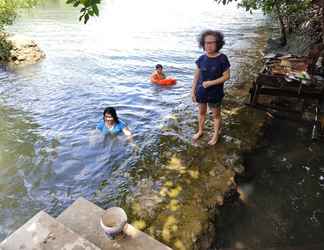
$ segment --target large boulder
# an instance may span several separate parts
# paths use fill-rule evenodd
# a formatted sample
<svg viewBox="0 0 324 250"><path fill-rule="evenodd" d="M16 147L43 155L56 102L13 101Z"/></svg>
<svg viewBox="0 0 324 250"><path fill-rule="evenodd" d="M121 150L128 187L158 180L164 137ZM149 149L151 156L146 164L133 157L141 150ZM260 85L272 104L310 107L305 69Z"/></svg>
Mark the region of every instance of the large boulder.
<svg viewBox="0 0 324 250"><path fill-rule="evenodd" d="M45 54L34 41L27 37L20 35L11 35L6 38L8 42L12 43L12 48L10 51L9 64L19 65L34 64L38 62L43 58L45 57Z"/></svg>

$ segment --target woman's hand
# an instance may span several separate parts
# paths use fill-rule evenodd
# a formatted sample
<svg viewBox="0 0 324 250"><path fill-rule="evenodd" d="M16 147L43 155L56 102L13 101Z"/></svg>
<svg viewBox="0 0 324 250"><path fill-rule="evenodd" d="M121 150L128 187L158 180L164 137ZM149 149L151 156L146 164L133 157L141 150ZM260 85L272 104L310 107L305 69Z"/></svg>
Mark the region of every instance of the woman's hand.
<svg viewBox="0 0 324 250"><path fill-rule="evenodd" d="M202 84L203 87L206 88L210 87L211 85L210 81L204 81Z"/></svg>
<svg viewBox="0 0 324 250"><path fill-rule="evenodd" d="M124 129L122 130L125 135L130 143L133 143L133 136L131 132L128 128L129 127L124 127L126 128L122 128Z"/></svg>

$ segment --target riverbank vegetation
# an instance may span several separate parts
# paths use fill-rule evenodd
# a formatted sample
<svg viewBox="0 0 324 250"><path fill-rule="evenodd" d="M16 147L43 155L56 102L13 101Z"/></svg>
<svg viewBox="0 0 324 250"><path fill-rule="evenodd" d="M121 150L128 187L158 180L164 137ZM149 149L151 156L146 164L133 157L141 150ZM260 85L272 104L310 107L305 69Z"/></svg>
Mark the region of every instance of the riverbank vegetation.
<svg viewBox="0 0 324 250"><path fill-rule="evenodd" d="M86 24L91 16L99 16L99 10L98 6L101 2L101 0L67 0L66 2L67 4L71 4L75 7L81 6L80 13L79 21L83 21Z"/></svg>
<svg viewBox="0 0 324 250"><path fill-rule="evenodd" d="M7 40L8 34L5 33L5 27L12 24L16 18L19 9L27 8L31 8L35 6L45 0L0 0L0 62L7 62L10 57L10 52L12 48L12 44ZM99 16L99 10L98 6L102 0L67 0L65 4L70 4L75 7L80 8L80 14L79 21L87 23L91 16Z"/></svg>
<svg viewBox="0 0 324 250"><path fill-rule="evenodd" d="M29 8L34 6L37 4L38 0L0 0L0 62L3 61L8 61L8 60L10 56L10 51L12 48L12 44L6 39L8 35L4 32L5 26L10 25L12 24L17 16L17 10L21 8Z"/></svg>
<svg viewBox="0 0 324 250"><path fill-rule="evenodd" d="M226 4L231 2L238 1L238 5L248 11L252 12L255 10L262 10L264 14L269 15L276 19L277 19L280 29L280 45L285 47L289 35L295 33L303 32L304 35L311 35L315 43L323 42L324 18L324 13L323 9L324 5L323 1L319 0L240 0L242 1L234 0L215 0L216 2Z"/></svg>

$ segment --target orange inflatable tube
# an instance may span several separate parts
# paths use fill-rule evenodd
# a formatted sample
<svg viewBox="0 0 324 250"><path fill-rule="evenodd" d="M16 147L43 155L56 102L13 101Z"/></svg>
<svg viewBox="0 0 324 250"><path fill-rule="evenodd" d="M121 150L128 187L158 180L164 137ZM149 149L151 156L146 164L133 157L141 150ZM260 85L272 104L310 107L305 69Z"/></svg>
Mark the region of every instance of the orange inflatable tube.
<svg viewBox="0 0 324 250"><path fill-rule="evenodd" d="M164 79L155 80L152 82L158 84L163 85L171 85L176 84L176 79L172 78L168 78Z"/></svg>

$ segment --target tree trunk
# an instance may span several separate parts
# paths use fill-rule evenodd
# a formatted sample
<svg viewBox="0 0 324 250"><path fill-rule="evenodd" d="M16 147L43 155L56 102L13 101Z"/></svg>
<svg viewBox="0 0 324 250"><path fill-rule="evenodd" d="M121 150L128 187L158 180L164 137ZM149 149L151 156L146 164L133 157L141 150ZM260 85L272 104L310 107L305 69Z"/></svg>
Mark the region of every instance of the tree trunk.
<svg viewBox="0 0 324 250"><path fill-rule="evenodd" d="M322 33L322 44L324 44L324 3L322 3L321 6L322 18L321 19Z"/></svg>
<svg viewBox="0 0 324 250"><path fill-rule="evenodd" d="M283 18L280 11L280 8L277 2L275 4L276 10L278 17L280 25L281 33L281 45L284 46L287 44L287 38L286 29Z"/></svg>

